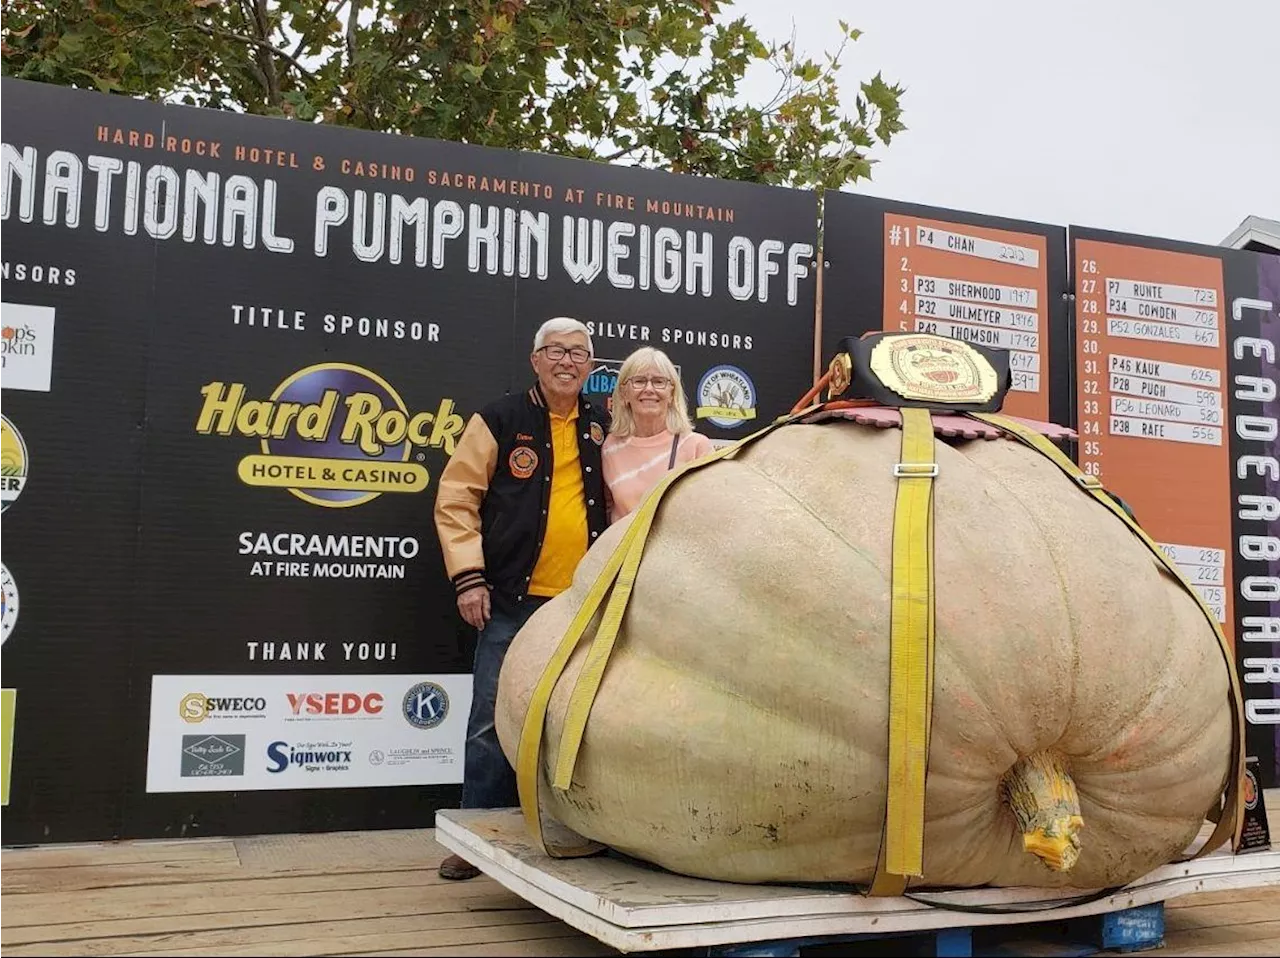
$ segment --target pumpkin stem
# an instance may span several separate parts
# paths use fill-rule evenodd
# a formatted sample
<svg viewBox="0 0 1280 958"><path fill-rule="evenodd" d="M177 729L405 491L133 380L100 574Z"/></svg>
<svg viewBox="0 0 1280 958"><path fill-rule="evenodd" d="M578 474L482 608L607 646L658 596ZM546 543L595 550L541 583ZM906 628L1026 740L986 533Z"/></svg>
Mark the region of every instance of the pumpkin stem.
<svg viewBox="0 0 1280 958"><path fill-rule="evenodd" d="M1024 849L1037 857L1050 869L1061 872L1069 871L1078 859L1080 847L1079 831L1084 825L1076 787L1068 772L1063 758L1056 753L1041 751L1020 759L1000 779L1000 794L1013 813L1022 833Z"/></svg>

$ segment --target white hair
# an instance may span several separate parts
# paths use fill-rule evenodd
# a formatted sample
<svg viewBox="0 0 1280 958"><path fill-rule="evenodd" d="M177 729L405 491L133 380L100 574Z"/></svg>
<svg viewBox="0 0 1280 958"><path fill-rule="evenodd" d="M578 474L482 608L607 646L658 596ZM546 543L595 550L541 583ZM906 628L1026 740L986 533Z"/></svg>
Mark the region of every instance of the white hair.
<svg viewBox="0 0 1280 958"><path fill-rule="evenodd" d="M544 322L535 334L533 347L535 351L542 348L548 335L560 333L581 333L586 337L588 349L594 354L593 344L590 332L587 326L578 320L567 317L555 317Z"/></svg>

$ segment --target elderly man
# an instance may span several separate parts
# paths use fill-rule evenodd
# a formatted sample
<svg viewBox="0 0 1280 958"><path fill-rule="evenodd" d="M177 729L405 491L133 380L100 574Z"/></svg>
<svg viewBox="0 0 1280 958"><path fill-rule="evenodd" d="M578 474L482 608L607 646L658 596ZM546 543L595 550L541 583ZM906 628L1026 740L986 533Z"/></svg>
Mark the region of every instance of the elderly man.
<svg viewBox="0 0 1280 958"><path fill-rule="evenodd" d="M596 409L580 395L594 352L588 328L576 319L558 318L545 322L535 336L530 360L538 380L530 389L495 400L472 417L439 480L434 517L448 574L455 586L460 616L479 631L474 661L474 690L466 740L462 808L499 808L519 804L514 772L499 746L494 717L499 672L511 640L538 607L570 586L578 562L608 524L600 454L609 424L602 409ZM440 877L456 880L473 878L479 870L455 854L440 864Z"/></svg>

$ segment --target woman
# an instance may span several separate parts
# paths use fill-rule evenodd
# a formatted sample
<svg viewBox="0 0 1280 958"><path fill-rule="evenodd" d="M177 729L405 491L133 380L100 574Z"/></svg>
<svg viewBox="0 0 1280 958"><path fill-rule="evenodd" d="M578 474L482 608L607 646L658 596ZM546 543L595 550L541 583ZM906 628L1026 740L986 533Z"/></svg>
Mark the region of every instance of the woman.
<svg viewBox="0 0 1280 958"><path fill-rule="evenodd" d="M612 400L612 424L602 450L602 465L609 504L609 522L614 522L633 511L665 473L679 464L709 454L714 449L709 438L693 431L679 374L667 354L652 347L644 347L630 354L621 367Z"/></svg>

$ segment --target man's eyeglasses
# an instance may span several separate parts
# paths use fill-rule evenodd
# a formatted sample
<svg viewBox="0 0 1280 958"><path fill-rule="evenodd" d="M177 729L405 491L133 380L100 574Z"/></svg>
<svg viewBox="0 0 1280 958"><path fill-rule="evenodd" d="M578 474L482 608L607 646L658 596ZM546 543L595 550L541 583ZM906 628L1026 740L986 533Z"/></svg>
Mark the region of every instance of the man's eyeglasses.
<svg viewBox="0 0 1280 958"><path fill-rule="evenodd" d="M582 347L572 347L567 349L559 345L550 345L539 348L539 351L543 352L548 360L555 362L562 360L567 354L573 362L580 364L585 363L591 359L591 352Z"/></svg>
<svg viewBox="0 0 1280 958"><path fill-rule="evenodd" d="M652 376L650 377L640 376L630 378L628 382L631 388L640 391L651 385L656 390L660 392L665 390L672 384L672 380L659 376Z"/></svg>

